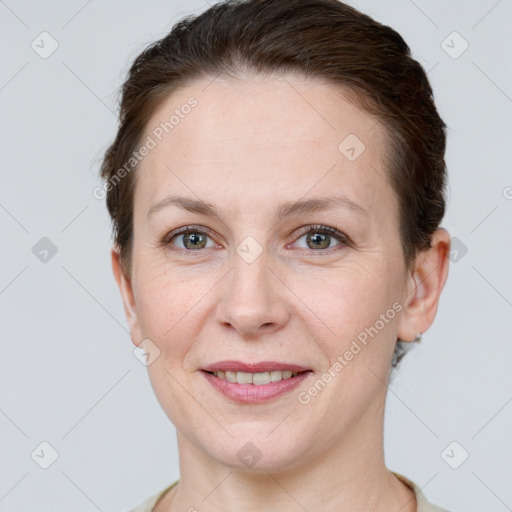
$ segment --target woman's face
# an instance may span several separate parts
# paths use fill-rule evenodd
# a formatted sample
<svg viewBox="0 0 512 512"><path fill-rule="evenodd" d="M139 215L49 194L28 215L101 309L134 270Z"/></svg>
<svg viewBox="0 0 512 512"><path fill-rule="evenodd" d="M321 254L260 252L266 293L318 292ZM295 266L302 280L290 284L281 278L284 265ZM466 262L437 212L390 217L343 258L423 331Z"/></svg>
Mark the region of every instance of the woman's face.
<svg viewBox="0 0 512 512"><path fill-rule="evenodd" d="M384 128L373 118L352 104L334 86L289 76L285 78L245 78L239 81L203 79L172 94L149 121L145 137L149 150L139 167L134 200L134 236L131 280L124 280L123 292L134 344L149 338L147 348L155 359L147 368L158 401L179 432L211 459L233 467L248 466L242 455L248 451L259 459L257 469L289 468L316 457L337 442L381 436L380 422L392 356L397 336L410 340L402 309L410 298L410 279L405 270L399 236L398 202L386 178L384 163ZM226 359L247 363L267 361L299 365L310 370L293 389L262 401L244 401L221 393L202 369ZM187 235L177 231L192 225Z"/></svg>

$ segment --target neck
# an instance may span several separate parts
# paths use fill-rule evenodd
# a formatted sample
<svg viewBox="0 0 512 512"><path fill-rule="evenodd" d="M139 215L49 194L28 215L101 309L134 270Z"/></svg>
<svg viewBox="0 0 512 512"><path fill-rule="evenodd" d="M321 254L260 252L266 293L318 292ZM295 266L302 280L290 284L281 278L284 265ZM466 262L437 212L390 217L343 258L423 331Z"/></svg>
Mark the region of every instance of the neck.
<svg viewBox="0 0 512 512"><path fill-rule="evenodd" d="M393 510L404 512L416 512L417 506L414 491L399 480L385 467L383 451L383 407L377 414L368 414L348 432L344 432L343 439L332 440L327 451L303 453L300 462L286 468L274 469L238 468L222 464L191 441L181 432L177 432L180 461L180 481L159 503L154 512L171 512L196 509L205 512L224 510L236 510L240 512L254 512L263 510L289 512L300 510L322 510L326 512L382 512Z"/></svg>

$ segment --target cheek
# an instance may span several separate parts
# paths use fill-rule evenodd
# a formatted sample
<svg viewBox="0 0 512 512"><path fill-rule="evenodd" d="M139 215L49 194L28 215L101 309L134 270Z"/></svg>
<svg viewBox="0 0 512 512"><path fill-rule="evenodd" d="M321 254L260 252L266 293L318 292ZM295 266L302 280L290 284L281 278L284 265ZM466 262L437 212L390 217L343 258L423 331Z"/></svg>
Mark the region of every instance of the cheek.
<svg viewBox="0 0 512 512"><path fill-rule="evenodd" d="M397 314L393 306L396 301L395 287L392 282L392 275L374 262L368 261L364 264L354 262L329 273L324 279L306 279L302 277L291 285L297 291L297 295L304 298L312 327L311 332L322 346L331 364L340 356L352 349L353 357L348 353L351 363L360 360L366 368L369 362L376 359L384 361L390 349L393 328Z"/></svg>
<svg viewBox="0 0 512 512"><path fill-rule="evenodd" d="M393 331L397 316L394 307L394 286L391 273L385 273L377 266L363 265L354 263L339 270L313 288L306 302L313 312L308 315L313 323L317 315L322 321L320 330L311 330L316 342L326 356L326 367L319 379L327 382L318 399L319 404L329 403L329 407L322 412L325 424L336 426L333 431L340 428L347 429L358 424L367 409L377 403L389 370L389 363L394 345Z"/></svg>
<svg viewBox="0 0 512 512"><path fill-rule="evenodd" d="M190 393L195 396L194 388L190 388L188 392L184 392L185 381L183 371L187 366L187 356L194 341L199 338L204 321L206 292L211 289L213 284L208 276L186 276L181 273L169 270L169 266L149 260L139 262L136 290L137 312L143 336L150 339L159 349L159 355L147 368L151 385L157 399L173 424L179 429L188 430L191 424L199 424L203 421L201 408L191 404Z"/></svg>
<svg viewBox="0 0 512 512"><path fill-rule="evenodd" d="M200 331L201 323L199 317L206 301L202 300L212 286L211 278L206 275L192 277L183 275L177 272L171 272L163 266L154 266L148 265L139 275L136 291L137 310L139 321L144 337L150 338L159 348L163 354L172 350L173 354L178 354L186 345L188 340L192 338Z"/></svg>

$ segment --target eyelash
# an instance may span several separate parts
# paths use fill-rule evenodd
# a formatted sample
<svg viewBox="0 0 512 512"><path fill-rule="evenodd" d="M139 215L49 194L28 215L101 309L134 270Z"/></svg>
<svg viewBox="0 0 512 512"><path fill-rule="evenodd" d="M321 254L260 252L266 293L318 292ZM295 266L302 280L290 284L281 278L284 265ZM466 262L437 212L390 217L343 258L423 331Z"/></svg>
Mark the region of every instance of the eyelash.
<svg viewBox="0 0 512 512"><path fill-rule="evenodd" d="M315 224L310 224L301 229L297 239L299 239L312 232L315 233L327 234L338 240L341 244L325 249L317 249L319 250L310 249L309 252L318 253L330 253L334 250L339 250L341 247L348 246L352 243L349 238L341 232L334 228L327 226ZM185 226L176 231L169 233L161 240L161 244L165 246L170 246L173 239L180 235L183 235L189 233L198 233L207 235L213 240L214 238L213 231L208 228L200 226L188 225L190 226ZM201 252L209 248L198 249L196 250L176 248L177 249L171 249L179 253L190 255L191 253L195 253L201 256ZM300 248L299 250L309 250Z"/></svg>

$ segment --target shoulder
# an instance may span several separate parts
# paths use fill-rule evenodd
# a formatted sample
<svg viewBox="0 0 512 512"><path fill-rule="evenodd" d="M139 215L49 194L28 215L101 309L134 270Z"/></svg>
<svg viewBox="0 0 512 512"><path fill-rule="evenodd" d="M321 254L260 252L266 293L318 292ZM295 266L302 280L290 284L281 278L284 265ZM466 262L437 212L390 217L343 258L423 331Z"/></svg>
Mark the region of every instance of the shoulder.
<svg viewBox="0 0 512 512"><path fill-rule="evenodd" d="M414 491L416 495L417 505L417 512L450 512L445 509L439 507L429 502L424 495L418 485L413 482L404 476L395 472L392 472L398 479L402 481L407 485Z"/></svg>
<svg viewBox="0 0 512 512"><path fill-rule="evenodd" d="M135 508L126 512L152 512L153 508L159 500L164 494L178 483L178 480L164 489L155 494L147 499L141 503Z"/></svg>

